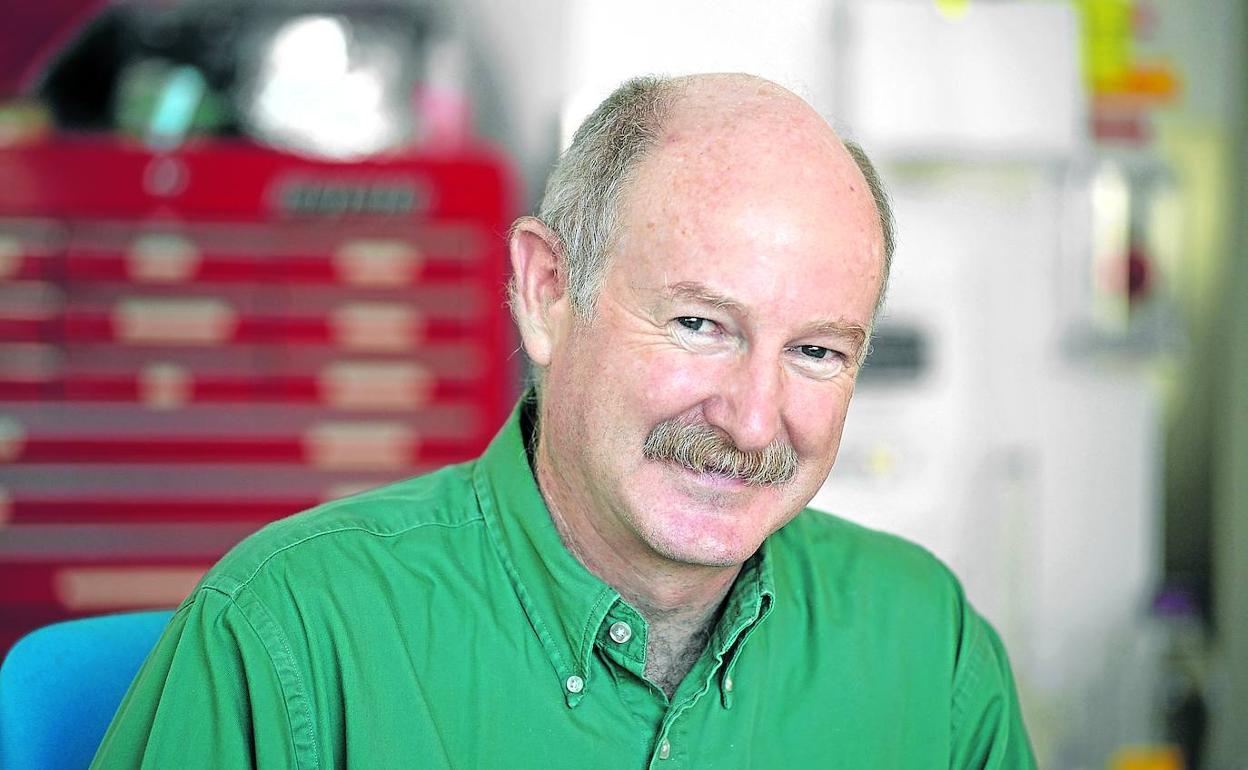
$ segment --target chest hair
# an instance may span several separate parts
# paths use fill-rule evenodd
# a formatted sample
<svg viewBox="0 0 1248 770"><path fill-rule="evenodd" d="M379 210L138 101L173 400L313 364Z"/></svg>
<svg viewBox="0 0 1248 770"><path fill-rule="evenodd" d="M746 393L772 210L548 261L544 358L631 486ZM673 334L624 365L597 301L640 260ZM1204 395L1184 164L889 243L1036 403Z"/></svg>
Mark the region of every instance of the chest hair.
<svg viewBox="0 0 1248 770"><path fill-rule="evenodd" d="M676 690L703 652L711 635L715 620L713 616L704 622L679 622L650 626L647 642L646 662L644 671L646 678L660 688L671 699Z"/></svg>

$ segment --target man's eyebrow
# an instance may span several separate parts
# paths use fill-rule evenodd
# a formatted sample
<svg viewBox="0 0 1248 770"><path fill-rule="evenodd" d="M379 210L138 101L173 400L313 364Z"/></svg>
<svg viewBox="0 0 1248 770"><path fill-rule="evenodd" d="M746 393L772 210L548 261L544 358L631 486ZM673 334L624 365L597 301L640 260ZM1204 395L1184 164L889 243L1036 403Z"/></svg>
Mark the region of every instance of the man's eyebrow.
<svg viewBox="0 0 1248 770"><path fill-rule="evenodd" d="M829 336L845 338L852 342L855 353L860 353L869 336L867 329L860 324L835 321L822 321L805 328L805 333L812 336Z"/></svg>
<svg viewBox="0 0 1248 770"><path fill-rule="evenodd" d="M664 295L670 299L679 299L695 301L745 316L749 315L748 311L737 301L718 293L701 283L694 281L685 281L674 284L664 286Z"/></svg>

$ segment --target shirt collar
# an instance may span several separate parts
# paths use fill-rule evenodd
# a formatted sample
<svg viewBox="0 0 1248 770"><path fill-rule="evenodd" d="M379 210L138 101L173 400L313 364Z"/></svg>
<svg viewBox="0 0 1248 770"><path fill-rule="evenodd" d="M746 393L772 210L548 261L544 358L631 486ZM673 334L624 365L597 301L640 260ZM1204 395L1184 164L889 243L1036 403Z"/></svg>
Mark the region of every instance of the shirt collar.
<svg viewBox="0 0 1248 770"><path fill-rule="evenodd" d="M474 484L486 527L503 561L530 622L552 662L560 683L573 705L578 702L586 684L588 660L599 624L619 596L612 588L588 571L563 545L537 485L528 460L523 424L526 408L533 405L531 391L523 395L511 415L474 467ZM580 687L568 686L571 677L580 677Z"/></svg>
<svg viewBox="0 0 1248 770"><path fill-rule="evenodd" d="M563 545L533 475L526 447L535 406L532 390L523 394L506 423L474 466L473 483L485 524L532 626L551 661L556 676L570 706L575 706L593 684L589 680L590 660L595 642L605 635L609 612L615 620L623 612L636 618L635 634L644 651L645 624L611 587L588 571ZM771 573L765 546L747 561L732 588L719 623L708 645L721 661L745 631L767 615L773 596Z"/></svg>

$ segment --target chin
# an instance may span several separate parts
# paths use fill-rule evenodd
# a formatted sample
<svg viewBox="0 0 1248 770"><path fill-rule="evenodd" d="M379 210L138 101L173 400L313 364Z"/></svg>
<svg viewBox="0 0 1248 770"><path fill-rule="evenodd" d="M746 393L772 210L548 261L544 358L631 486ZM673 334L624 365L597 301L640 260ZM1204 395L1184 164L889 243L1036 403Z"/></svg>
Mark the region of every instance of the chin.
<svg viewBox="0 0 1248 770"><path fill-rule="evenodd" d="M678 563L712 567L728 567L740 565L756 552L769 532L758 531L757 524L744 514L737 516L705 513L701 511L670 510L658 520L653 520L639 533L651 549L664 558Z"/></svg>
<svg viewBox="0 0 1248 770"><path fill-rule="evenodd" d="M748 559L757 549L757 544L751 548L743 547L739 544L706 541L693 543L689 542L675 542L662 538L647 538L647 542L656 553L668 560L682 564L722 568L738 566Z"/></svg>

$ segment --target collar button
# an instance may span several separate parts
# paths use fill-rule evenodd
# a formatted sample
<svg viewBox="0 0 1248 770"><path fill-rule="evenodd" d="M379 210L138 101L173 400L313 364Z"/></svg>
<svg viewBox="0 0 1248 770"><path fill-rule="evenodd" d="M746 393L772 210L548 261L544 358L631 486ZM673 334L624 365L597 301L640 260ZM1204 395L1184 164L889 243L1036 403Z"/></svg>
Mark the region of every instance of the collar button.
<svg viewBox="0 0 1248 770"><path fill-rule="evenodd" d="M632 629L626 622L618 621L611 625L608 632L611 639L618 644L623 644L629 641L632 637Z"/></svg>

